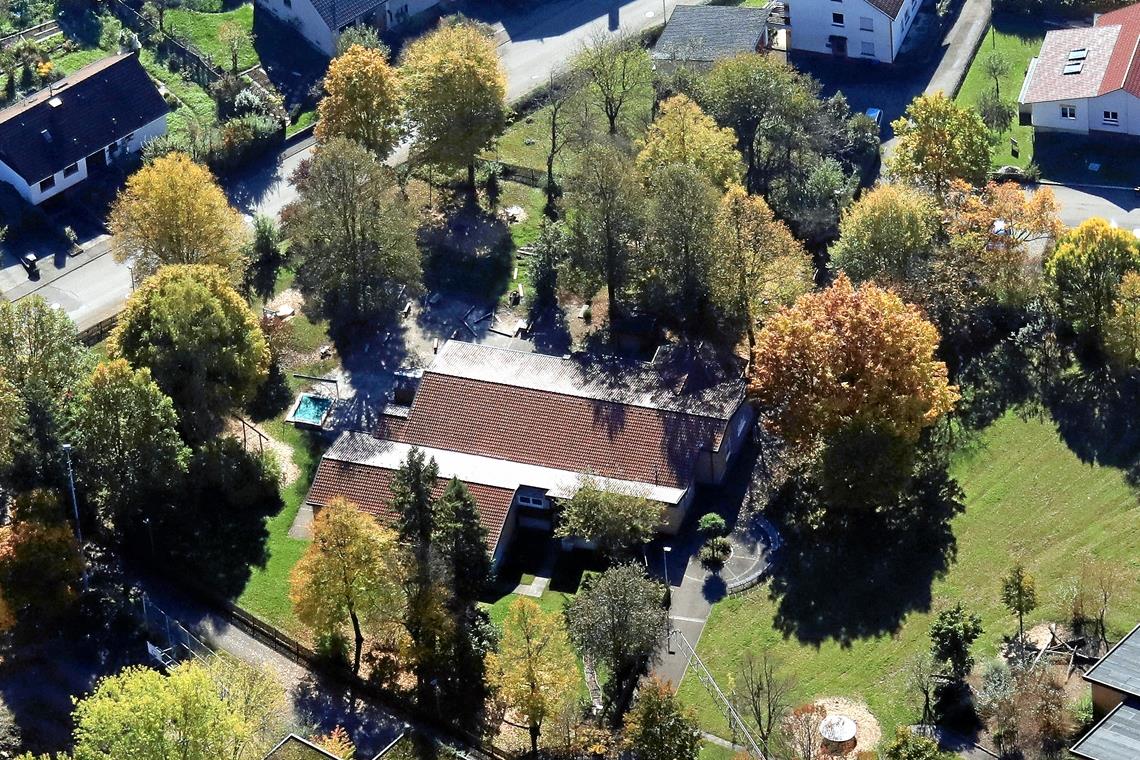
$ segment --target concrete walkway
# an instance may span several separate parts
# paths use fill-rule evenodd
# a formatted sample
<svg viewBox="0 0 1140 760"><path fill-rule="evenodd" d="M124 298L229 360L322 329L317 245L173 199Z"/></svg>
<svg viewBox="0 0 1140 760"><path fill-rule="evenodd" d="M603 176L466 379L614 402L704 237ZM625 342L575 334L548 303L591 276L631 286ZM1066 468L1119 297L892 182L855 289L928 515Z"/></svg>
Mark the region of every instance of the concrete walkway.
<svg viewBox="0 0 1140 760"><path fill-rule="evenodd" d="M991 18L992 12L992 0L966 0L954 24L944 39L942 45L946 50L924 93L929 94L940 91L952 98L956 95Z"/></svg>

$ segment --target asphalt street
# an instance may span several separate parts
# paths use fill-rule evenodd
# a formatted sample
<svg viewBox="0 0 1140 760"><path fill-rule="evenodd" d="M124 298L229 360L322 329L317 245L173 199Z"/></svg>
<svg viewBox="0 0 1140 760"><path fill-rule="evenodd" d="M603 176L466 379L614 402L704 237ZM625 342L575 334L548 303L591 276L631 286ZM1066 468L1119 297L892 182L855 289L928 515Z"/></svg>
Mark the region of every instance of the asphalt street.
<svg viewBox="0 0 1140 760"><path fill-rule="evenodd" d="M1087 186L1072 186L1050 185L1060 206L1060 218L1067 227L1074 227L1090 217L1103 217L1123 228L1132 229L1140 229L1140 195L1131 189L1112 189Z"/></svg>

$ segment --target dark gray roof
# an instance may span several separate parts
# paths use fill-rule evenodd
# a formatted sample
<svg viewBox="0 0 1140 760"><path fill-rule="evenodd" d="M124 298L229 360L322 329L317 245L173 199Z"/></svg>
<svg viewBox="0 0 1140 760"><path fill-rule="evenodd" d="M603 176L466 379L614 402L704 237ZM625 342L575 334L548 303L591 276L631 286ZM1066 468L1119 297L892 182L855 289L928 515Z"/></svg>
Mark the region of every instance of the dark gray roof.
<svg viewBox="0 0 1140 760"><path fill-rule="evenodd" d="M266 755L265 760L339 760L337 757L311 742L291 733Z"/></svg>
<svg viewBox="0 0 1140 760"><path fill-rule="evenodd" d="M166 114L169 108L133 52L103 58L0 112L0 159L30 184L40 181Z"/></svg>
<svg viewBox="0 0 1140 760"><path fill-rule="evenodd" d="M1140 698L1140 624L1119 642L1092 668L1084 676L1087 681L1102 685L1127 695ZM1135 757L1140 758L1140 752Z"/></svg>
<svg viewBox="0 0 1140 760"><path fill-rule="evenodd" d="M904 3L904 0L868 0L869 4L882 12L893 20L896 18Z"/></svg>
<svg viewBox="0 0 1140 760"><path fill-rule="evenodd" d="M1071 752L1078 757L1088 760L1137 760L1140 756L1140 700L1130 698L1115 708L1072 747Z"/></svg>
<svg viewBox="0 0 1140 760"><path fill-rule="evenodd" d="M387 0L311 0L314 7L330 29L337 31L383 6Z"/></svg>
<svg viewBox="0 0 1140 760"><path fill-rule="evenodd" d="M768 7L760 8L720 6L698 6L678 5L674 9L652 52L652 58L659 60L669 60L710 62L740 54L756 52L765 35L770 11Z"/></svg>

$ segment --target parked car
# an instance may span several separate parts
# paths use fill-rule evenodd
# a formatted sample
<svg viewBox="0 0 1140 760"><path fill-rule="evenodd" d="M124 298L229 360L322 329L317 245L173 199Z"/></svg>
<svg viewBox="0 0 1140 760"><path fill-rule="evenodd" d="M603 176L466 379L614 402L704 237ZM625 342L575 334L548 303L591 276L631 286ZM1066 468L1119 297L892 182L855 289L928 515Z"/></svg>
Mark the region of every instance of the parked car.
<svg viewBox="0 0 1140 760"><path fill-rule="evenodd" d="M883 117L883 113L881 109L872 107L866 110L865 115L875 123L877 129L881 130L882 121Z"/></svg>
<svg viewBox="0 0 1140 760"><path fill-rule="evenodd" d="M20 263L31 277L32 276L38 273L37 256L33 253L29 252L24 254L20 257Z"/></svg>

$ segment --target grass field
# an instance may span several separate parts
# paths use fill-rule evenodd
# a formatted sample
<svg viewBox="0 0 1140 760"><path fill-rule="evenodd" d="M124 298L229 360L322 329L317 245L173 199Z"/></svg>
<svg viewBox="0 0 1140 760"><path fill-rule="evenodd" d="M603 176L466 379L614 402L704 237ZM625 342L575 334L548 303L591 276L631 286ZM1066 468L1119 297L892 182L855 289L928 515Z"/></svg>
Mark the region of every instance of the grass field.
<svg viewBox="0 0 1140 760"><path fill-rule="evenodd" d="M984 431L977 446L956 459L952 472L965 493L966 509L951 521L957 550L945 575L932 583L930 608L938 609L961 599L982 618L985 631L974 648L979 663L995 655L1002 637L1014 633L1017 625L1000 604L998 583L1016 557L1021 557L1038 581L1041 607L1027 618L1027 626L1040 621L1066 619L1060 587L1076 574L1079 558L1087 553L1119 563L1122 574L1132 579L1110 613L1110 633L1122 636L1140 616L1140 514L1136 494L1118 469L1084 463L1061 442L1051 422L1025 421L1009 414ZM723 686L744 651L766 649L778 655L799 683L799 699L842 695L865 701L882 723L884 736L892 735L895 726L918 718L908 703L902 672L908 657L927 647L932 612L922 607L903 616L896 629L842 643L833 638L814 643L797 641L796 632L780 632L780 601L771 599L768 584L744 596L731 598L716 605L697 650ZM686 677L680 690L684 700L698 709L704 728L727 737L725 722L696 678ZM891 587L870 587L854 571L840 583L832 583L835 595L862 595L870 605L899 591ZM904 585L911 566L902 561L896 585ZM822 615L830 600L818 597L816 613ZM849 605L847 598L832 600L839 605Z"/></svg>
<svg viewBox="0 0 1140 760"><path fill-rule="evenodd" d="M973 107L982 91L994 87L994 80L983 70L984 63L988 56L995 52L1001 55L1009 64L1009 73L1000 79L1000 94L1004 100L1015 101L1020 91L1030 61L1039 51L1044 35L1044 26L1034 19L1014 18L998 15L988 29L962 84L957 97L958 102ZM1033 129L1029 126L1018 126L1016 118L1010 132L1002 136L995 146L993 161L995 166L1010 165L1025 167L1033 158ZM1010 138L1018 140L1020 156L1012 157Z"/></svg>
<svg viewBox="0 0 1140 760"><path fill-rule="evenodd" d="M175 34L187 37L193 45L210 57L218 67L228 71L231 64L230 52L219 38L218 32L221 26L228 22L233 22L252 35L253 21L253 4L245 4L231 11L210 13L183 9L172 9L166 13L166 24ZM259 58L252 44L247 44L239 55L238 64L239 70L243 71L259 63Z"/></svg>

